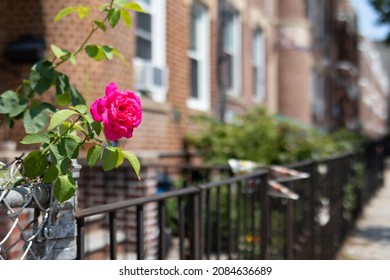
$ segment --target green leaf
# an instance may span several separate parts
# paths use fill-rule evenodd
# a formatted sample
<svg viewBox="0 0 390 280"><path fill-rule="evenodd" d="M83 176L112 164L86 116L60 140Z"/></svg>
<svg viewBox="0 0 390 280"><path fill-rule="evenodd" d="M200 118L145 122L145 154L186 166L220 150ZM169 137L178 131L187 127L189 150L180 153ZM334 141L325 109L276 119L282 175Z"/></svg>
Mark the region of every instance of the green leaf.
<svg viewBox="0 0 390 280"><path fill-rule="evenodd" d="M109 11L108 16L108 20L111 27L114 28L118 23L120 19L121 14L121 10L116 8L113 8Z"/></svg>
<svg viewBox="0 0 390 280"><path fill-rule="evenodd" d="M14 117L22 113L27 107L27 100L23 98L21 100L19 97L17 93L13 91L10 90L5 92L0 95L0 113L3 114L9 114L10 117Z"/></svg>
<svg viewBox="0 0 390 280"><path fill-rule="evenodd" d="M50 183L54 181L55 181L59 174L59 171L55 164L50 164L50 165L46 170L43 176L43 182L46 183Z"/></svg>
<svg viewBox="0 0 390 280"><path fill-rule="evenodd" d="M48 118L46 110L41 107L37 107L39 108L31 108L26 110L23 117L23 123L26 133L30 134L33 133L37 133L44 129L46 127L48 120Z"/></svg>
<svg viewBox="0 0 390 280"><path fill-rule="evenodd" d="M121 7L122 7L130 2L128 1L130 0L114 0L114 5Z"/></svg>
<svg viewBox="0 0 390 280"><path fill-rule="evenodd" d="M102 31L106 32L107 31L107 27L106 26L102 21L98 20L94 20L94 22L98 28L99 27Z"/></svg>
<svg viewBox="0 0 390 280"><path fill-rule="evenodd" d="M75 7L69 7L62 9L60 12L59 11L55 17L54 21L56 22L60 20L66 16L72 13L77 11L77 8Z"/></svg>
<svg viewBox="0 0 390 280"><path fill-rule="evenodd" d="M40 109L46 111L44 112L49 112L53 113L57 111L56 107L51 104L46 102L41 102L43 103L39 103L36 107L39 107Z"/></svg>
<svg viewBox="0 0 390 280"><path fill-rule="evenodd" d="M141 5L135 2L131 2L133 3L129 3L123 6L124 9L128 9L133 10L138 12L147 13L147 12L140 6Z"/></svg>
<svg viewBox="0 0 390 280"><path fill-rule="evenodd" d="M72 137L63 137L60 142L59 145L59 149L60 153L64 153L61 151L65 151L66 158L67 157L72 159L77 158L79 151L79 146L80 142L74 138Z"/></svg>
<svg viewBox="0 0 390 280"><path fill-rule="evenodd" d="M103 169L104 171L108 171L114 169L117 165L117 163L119 159L119 154L117 150L113 147L105 147L103 153L102 159L103 163Z"/></svg>
<svg viewBox="0 0 390 280"><path fill-rule="evenodd" d="M82 115L86 114L88 109L86 105L80 104L75 106L70 106L71 109L75 110L81 114Z"/></svg>
<svg viewBox="0 0 390 280"><path fill-rule="evenodd" d="M105 59L105 55L104 51L102 47L98 45L87 45L85 48L85 50L88 56L92 58L96 61L100 61Z"/></svg>
<svg viewBox="0 0 390 280"><path fill-rule="evenodd" d="M54 194L56 199L61 203L62 203L69 199L75 194L76 190L76 184L75 179L68 175L59 175L57 179L54 184Z"/></svg>
<svg viewBox="0 0 390 280"><path fill-rule="evenodd" d="M89 136L87 132L82 126L78 124L74 124L73 127L74 129L84 134L85 137L88 137ZM76 136L72 134L73 138L74 137ZM82 142L81 140L80 142Z"/></svg>
<svg viewBox="0 0 390 280"><path fill-rule="evenodd" d="M45 171L48 165L48 161L46 155L44 154L40 151L31 151L23 161L24 168L23 169L23 175L30 178L36 178L42 175Z"/></svg>
<svg viewBox="0 0 390 280"><path fill-rule="evenodd" d="M87 17L90 12L91 8L90 6L85 7L81 5L79 5L78 9L77 7L77 12L80 19L85 19L83 18Z"/></svg>
<svg viewBox="0 0 390 280"><path fill-rule="evenodd" d="M99 136L102 130L102 123L94 121L90 123L92 124L91 125L93 129L96 133Z"/></svg>
<svg viewBox="0 0 390 280"><path fill-rule="evenodd" d="M127 10L123 9L120 10L121 16L121 17L123 21L127 28L129 28L131 25L131 17Z"/></svg>
<svg viewBox="0 0 390 280"><path fill-rule="evenodd" d="M88 150L87 157L87 162L90 167L92 167L97 163L100 158L102 154L103 149L102 147L98 145L94 145Z"/></svg>
<svg viewBox="0 0 390 280"><path fill-rule="evenodd" d="M118 159L115 167L117 168L118 167L123 163L124 159L124 155L121 149L117 147L116 148L116 149L118 153Z"/></svg>
<svg viewBox="0 0 390 280"><path fill-rule="evenodd" d="M130 65L126 59L124 57L117 49L113 48L112 53L116 56L129 67L130 67Z"/></svg>
<svg viewBox="0 0 390 280"><path fill-rule="evenodd" d="M67 51L64 50L60 48L53 44L51 45L51 49L53 53L56 57L60 59L67 54Z"/></svg>
<svg viewBox="0 0 390 280"><path fill-rule="evenodd" d="M66 120L73 115L78 114L74 110L66 109L58 111L52 115L50 122L49 130L51 130L53 129Z"/></svg>
<svg viewBox="0 0 390 280"><path fill-rule="evenodd" d="M129 151L122 151L123 154L125 158L129 161L135 172L139 180L141 178L139 177L140 171L140 163L136 155Z"/></svg>
<svg viewBox="0 0 390 280"><path fill-rule="evenodd" d="M58 73L56 79L56 84L55 82L56 88L56 95L60 95L64 94L68 91L70 87L69 80L68 76L62 73Z"/></svg>
<svg viewBox="0 0 390 280"><path fill-rule="evenodd" d="M69 104L71 100L70 92L68 91L63 94L59 95L57 95L55 97L55 101L57 105L61 106L65 106Z"/></svg>
<svg viewBox="0 0 390 280"><path fill-rule="evenodd" d="M67 50L63 49L60 48L53 44L51 45L51 49L55 56L63 61L69 60L74 66L76 64L76 60L75 59L74 54Z"/></svg>
<svg viewBox="0 0 390 280"><path fill-rule="evenodd" d="M55 71L53 66L52 63L47 60L44 60L39 62L32 67L29 78L31 82L31 88L41 95L44 92L49 89L55 77Z"/></svg>
<svg viewBox="0 0 390 280"><path fill-rule="evenodd" d="M76 61L75 57L73 53L70 53L70 55L68 54L69 61L74 65L76 65Z"/></svg>
<svg viewBox="0 0 390 280"><path fill-rule="evenodd" d="M69 169L71 160L67 157L66 157L65 153L66 153L65 149L60 149L60 146L58 145L51 145L49 148L51 158L53 162L56 166L59 171L60 169L60 173L63 174L67 173Z"/></svg>
<svg viewBox="0 0 390 280"><path fill-rule="evenodd" d="M72 125L72 122L66 121L63 122L58 126L59 130L59 134L62 135L69 135L69 130Z"/></svg>
<svg viewBox="0 0 390 280"><path fill-rule="evenodd" d="M85 105L86 103L84 98L83 97L74 86L71 85L70 88L70 93L72 104L72 105L76 106L77 105L81 105L79 104Z"/></svg>
<svg viewBox="0 0 390 280"><path fill-rule="evenodd" d="M91 114L87 114L85 115L84 116L85 120L89 123L92 124L94 121Z"/></svg>
<svg viewBox="0 0 390 280"><path fill-rule="evenodd" d="M102 4L98 7L99 12L100 11L109 11L108 8L109 10L110 4L106 3Z"/></svg>
<svg viewBox="0 0 390 280"><path fill-rule="evenodd" d="M29 134L24 137L20 143L25 144L46 143L48 143L50 142L50 138L48 134L46 133L36 133L34 134Z"/></svg>
<svg viewBox="0 0 390 280"><path fill-rule="evenodd" d="M23 94L25 98L32 99L34 97L34 93L35 93L32 89L30 85L30 84L29 80L28 82L24 81L23 84Z"/></svg>
<svg viewBox="0 0 390 280"><path fill-rule="evenodd" d="M105 59L112 60L113 56L113 48L110 46L105 45L102 47L105 57L107 58Z"/></svg>

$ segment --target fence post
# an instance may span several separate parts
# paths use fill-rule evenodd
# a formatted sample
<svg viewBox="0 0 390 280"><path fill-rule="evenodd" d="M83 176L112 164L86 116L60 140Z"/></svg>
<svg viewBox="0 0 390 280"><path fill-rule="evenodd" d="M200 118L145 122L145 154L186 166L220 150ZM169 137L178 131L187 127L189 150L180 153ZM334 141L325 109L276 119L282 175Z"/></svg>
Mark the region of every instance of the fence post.
<svg viewBox="0 0 390 280"><path fill-rule="evenodd" d="M77 256L77 228L75 216L75 211L77 203L77 194L65 202L60 204L56 202L51 203L48 222L43 231L43 234L45 238L44 245L39 247L43 251L37 253L41 255L43 259L56 260L74 260ZM80 173L81 165L78 164L76 160L72 160L73 168L73 177L76 179L80 177Z"/></svg>
<svg viewBox="0 0 390 280"><path fill-rule="evenodd" d="M264 179L263 180L262 178L260 187L261 203L261 254L261 258L264 259L268 259L268 246L269 242L270 220L270 198L268 194L268 186Z"/></svg>

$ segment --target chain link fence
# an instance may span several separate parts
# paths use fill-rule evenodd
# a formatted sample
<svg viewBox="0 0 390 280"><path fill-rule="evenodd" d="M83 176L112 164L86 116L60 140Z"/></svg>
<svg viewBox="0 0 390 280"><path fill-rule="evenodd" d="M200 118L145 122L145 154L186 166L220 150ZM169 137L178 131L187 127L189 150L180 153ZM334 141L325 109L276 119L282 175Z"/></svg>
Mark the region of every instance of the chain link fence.
<svg viewBox="0 0 390 280"><path fill-rule="evenodd" d="M0 260L21 259L74 259L76 256L76 226L74 216L75 197L64 203L60 204L54 199L52 186L35 181L31 181L21 175L22 159L17 159L9 164L0 163Z"/></svg>

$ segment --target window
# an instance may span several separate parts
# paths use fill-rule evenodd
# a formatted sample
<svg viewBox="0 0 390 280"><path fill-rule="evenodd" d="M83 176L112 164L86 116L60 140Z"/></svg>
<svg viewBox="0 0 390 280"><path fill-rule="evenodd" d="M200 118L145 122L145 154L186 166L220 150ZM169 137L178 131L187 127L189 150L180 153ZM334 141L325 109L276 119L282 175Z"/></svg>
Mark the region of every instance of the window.
<svg viewBox="0 0 390 280"><path fill-rule="evenodd" d="M191 108L201 110L209 110L210 106L210 84L209 61L209 18L208 11L205 7L195 1L191 9L190 36L190 50L187 52L190 60L190 96L188 100L188 106Z"/></svg>
<svg viewBox="0 0 390 280"><path fill-rule="evenodd" d="M265 96L266 66L265 56L266 58L265 38L264 33L259 29L255 29L252 40L252 63L253 81L254 99L257 101L263 101Z"/></svg>
<svg viewBox="0 0 390 280"><path fill-rule="evenodd" d="M147 13L136 13L136 47L134 63L134 72L135 88L142 93L149 96L156 102L165 102L168 88L168 71L166 65L166 0L150 1L152 0L140 0L138 1Z"/></svg>
<svg viewBox="0 0 390 280"><path fill-rule="evenodd" d="M136 56L139 58L146 60L151 60L152 58L152 16L149 14L141 13L137 13L137 21L136 36L137 34L136 41Z"/></svg>
<svg viewBox="0 0 390 280"><path fill-rule="evenodd" d="M241 90L241 77L242 73L241 64L241 22L240 17L238 13L234 11L227 11L224 16L223 41L223 48L226 66L226 82L227 90L228 94L238 96Z"/></svg>
<svg viewBox="0 0 390 280"><path fill-rule="evenodd" d="M314 69L312 70L311 81L311 95L312 109L315 119L321 121L325 116L325 107L324 109L325 103L325 87L326 85L324 76L319 73Z"/></svg>

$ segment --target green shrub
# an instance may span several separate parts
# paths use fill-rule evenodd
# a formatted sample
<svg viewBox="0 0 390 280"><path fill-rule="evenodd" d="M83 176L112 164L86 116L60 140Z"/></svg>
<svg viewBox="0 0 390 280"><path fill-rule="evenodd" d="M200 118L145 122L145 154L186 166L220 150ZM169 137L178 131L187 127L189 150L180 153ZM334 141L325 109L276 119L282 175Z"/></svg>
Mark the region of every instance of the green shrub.
<svg viewBox="0 0 390 280"><path fill-rule="evenodd" d="M187 143L198 150L207 162L218 163L226 163L229 158L234 158L250 160L264 164L278 164L304 160L309 159L319 159L328 157L335 154L354 150L360 144L360 139L356 134L346 130L339 131L335 133L328 134L318 129L306 127L286 119L277 118L269 114L264 107L253 108L243 115L237 117L234 123L223 124L211 119L203 120L204 128L204 132L197 135L188 135L186 139Z"/></svg>

